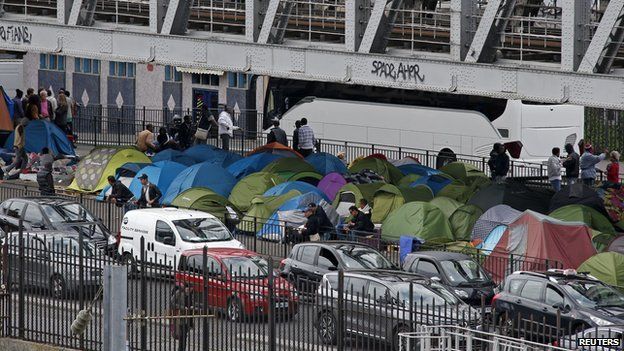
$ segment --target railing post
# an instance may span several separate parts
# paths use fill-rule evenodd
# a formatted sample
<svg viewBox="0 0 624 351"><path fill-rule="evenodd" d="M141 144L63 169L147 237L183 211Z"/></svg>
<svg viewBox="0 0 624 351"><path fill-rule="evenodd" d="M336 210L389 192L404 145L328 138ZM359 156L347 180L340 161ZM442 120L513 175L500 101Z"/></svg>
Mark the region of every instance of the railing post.
<svg viewBox="0 0 624 351"><path fill-rule="evenodd" d="M514 271L514 256L515 255L511 254L509 256L509 273L504 276L506 276L513 273Z"/></svg>
<svg viewBox="0 0 624 351"><path fill-rule="evenodd" d="M425 154L426 164L424 164L428 167L432 167L430 166L429 157L429 150L426 150Z"/></svg>
<svg viewBox="0 0 624 351"><path fill-rule="evenodd" d="M141 262L136 265L140 268L140 303L141 309L140 313L143 318L147 310L147 282L146 271L147 265L146 263L145 238L142 236L140 240L140 252ZM141 350L147 350L147 334L148 330L147 328L147 324L145 320L141 320L140 325L140 346Z"/></svg>
<svg viewBox="0 0 624 351"><path fill-rule="evenodd" d="M254 227L253 236L254 240L253 241L253 251L256 252L257 252L257 235L258 231L257 222L257 217L254 216Z"/></svg>
<svg viewBox="0 0 624 351"><path fill-rule="evenodd" d="M24 266L25 262L24 257L24 252L23 213L22 213L19 220L19 250L18 248L19 256L19 261L18 282L19 286L18 291L18 337L23 339L25 334L25 302L24 279Z"/></svg>
<svg viewBox="0 0 624 351"><path fill-rule="evenodd" d="M402 147L399 146L398 151L398 156L399 160L403 158L402 155Z"/></svg>
<svg viewBox="0 0 624 351"><path fill-rule="evenodd" d="M343 324L344 316L344 273L341 269L338 273L338 297L337 302L338 306L337 317L337 351L344 351L344 322Z"/></svg>
<svg viewBox="0 0 624 351"><path fill-rule="evenodd" d="M269 320L269 351L276 351L277 347L276 334L276 327L275 304L274 281L274 274L272 273L273 261L272 256L269 256L269 274L268 283L269 305L269 312L268 316Z"/></svg>
<svg viewBox="0 0 624 351"><path fill-rule="evenodd" d="M142 130L145 130L146 122L146 108L147 107L143 106L142 111Z"/></svg>

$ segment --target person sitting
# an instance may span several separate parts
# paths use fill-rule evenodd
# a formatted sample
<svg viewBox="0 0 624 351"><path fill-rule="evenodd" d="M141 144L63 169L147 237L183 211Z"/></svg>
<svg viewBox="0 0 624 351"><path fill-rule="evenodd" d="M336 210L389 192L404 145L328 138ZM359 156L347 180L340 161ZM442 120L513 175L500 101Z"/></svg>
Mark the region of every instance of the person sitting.
<svg viewBox="0 0 624 351"><path fill-rule="evenodd" d="M363 213L370 218L371 218L371 208L369 205L367 200L363 198L359 200L359 208L358 210Z"/></svg>
<svg viewBox="0 0 624 351"><path fill-rule="evenodd" d="M111 193L107 196L106 200L109 202L114 203L119 207L123 206L131 200L134 196L132 192L120 181L119 181L112 175L107 178L108 182L111 187Z"/></svg>
<svg viewBox="0 0 624 351"><path fill-rule="evenodd" d="M607 166L607 180L603 187L606 188L612 188L619 189L621 185L620 186L619 167L619 162L620 154L616 151L612 151L610 154L610 162Z"/></svg>
<svg viewBox="0 0 624 351"><path fill-rule="evenodd" d="M153 127L151 124L147 124L146 129L140 132L137 137L136 146L139 151L144 152L156 152L157 148L154 143Z"/></svg>
<svg viewBox="0 0 624 351"><path fill-rule="evenodd" d="M161 192L156 185L150 183L146 174L142 174L139 178L142 185L141 194L140 198L135 204L140 208L148 208L159 207L159 201L162 196Z"/></svg>
<svg viewBox="0 0 624 351"><path fill-rule="evenodd" d="M351 231L351 233L355 235L366 236L372 235L375 229L374 225L368 215L362 212L355 206L350 206L349 211L352 217L351 221L346 225Z"/></svg>
<svg viewBox="0 0 624 351"><path fill-rule="evenodd" d="M323 238L333 238L334 227L322 207L318 206L314 203L309 203L304 213L307 221L303 228L299 233L300 236L299 241L317 241Z"/></svg>
<svg viewBox="0 0 624 351"><path fill-rule="evenodd" d="M177 149L177 144L172 136L168 133L166 128L162 127L159 129L159 133L157 137L158 149L160 151L165 150L170 148L173 149Z"/></svg>

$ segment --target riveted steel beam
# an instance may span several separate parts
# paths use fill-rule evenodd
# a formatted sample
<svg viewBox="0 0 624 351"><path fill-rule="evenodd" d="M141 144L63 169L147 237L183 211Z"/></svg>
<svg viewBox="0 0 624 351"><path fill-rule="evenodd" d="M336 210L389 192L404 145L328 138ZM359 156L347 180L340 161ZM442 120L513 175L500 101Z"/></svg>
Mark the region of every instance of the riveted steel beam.
<svg viewBox="0 0 624 351"><path fill-rule="evenodd" d="M615 28L618 24L622 22L622 11L624 7L624 0L610 0L599 24L584 56L578 68L578 71L584 73L593 73L597 71L597 67L600 62L600 59L603 58L611 43L618 40L617 35L618 28ZM621 38L619 38L620 42L621 44Z"/></svg>
<svg viewBox="0 0 624 351"><path fill-rule="evenodd" d="M248 41L253 42L257 41L260 33L265 15L269 2L268 0L245 0L245 34Z"/></svg>
<svg viewBox="0 0 624 351"><path fill-rule="evenodd" d="M167 0L149 0L149 28L152 33L160 33L163 25L167 10Z"/></svg>
<svg viewBox="0 0 624 351"><path fill-rule="evenodd" d="M510 16L512 15L516 1L514 0L490 0L487 4L471 45L466 57L464 61L471 62L492 62L495 60L496 52L495 46L500 42L500 37L499 33L504 29Z"/></svg>
<svg viewBox="0 0 624 351"><path fill-rule="evenodd" d="M450 7L451 20L450 41L450 48L451 56L454 60L461 61L466 57L470 44L474 37L473 33L476 31L476 20L475 16L477 12L476 2L472 0L451 0Z"/></svg>
<svg viewBox="0 0 624 351"><path fill-rule="evenodd" d="M269 43L269 38L270 38L277 12L280 4L280 0L269 0L269 2L260 32L257 42L260 43L265 43L263 44Z"/></svg>
<svg viewBox="0 0 624 351"><path fill-rule="evenodd" d="M92 26L94 23L94 15L97 4L97 0L62 0L57 2L58 9L57 16L62 12L65 14L65 23L69 25L88 26ZM64 10L60 10L62 6Z"/></svg>
<svg viewBox="0 0 624 351"><path fill-rule="evenodd" d="M299 46L251 43L242 35L216 37L209 33L193 32L186 36L175 36L152 33L145 27L120 24L113 27L104 28L61 25L43 17L11 14L0 20L0 26L15 28L19 34L0 41L0 49L6 50L50 53L55 52L68 56L94 58L107 61L152 62L162 65L170 65L227 71L245 71L251 74L305 80L344 83L414 90L441 92L553 103L568 102L574 104L624 110L624 76L616 74L585 74L560 70L558 65L534 63L530 67L512 62L499 62L495 64L459 62L436 55L422 54L415 58L409 50L398 50L388 54L362 54L319 43L305 47Z"/></svg>
<svg viewBox="0 0 624 351"><path fill-rule="evenodd" d="M562 13L561 64L562 69L572 71L577 69L587 49L589 42L589 28L591 13L591 7L594 0L576 0L572 1L561 1Z"/></svg>
<svg viewBox="0 0 624 351"><path fill-rule="evenodd" d="M160 33L165 34L182 35L186 34L190 13L190 8L192 1L184 0L169 0L167 7L165 16Z"/></svg>
<svg viewBox="0 0 624 351"><path fill-rule="evenodd" d="M358 50L361 53L369 53L373 47L374 43L377 38L378 41L378 33L379 33L387 3L386 0L375 0L374 2L373 9L369 18L360 46Z"/></svg>
<svg viewBox="0 0 624 351"><path fill-rule="evenodd" d="M58 23L63 24L67 24L72 22L68 22L70 18L70 14L73 4L78 2L78 6L81 6L82 0L58 0L56 4L57 8L57 19Z"/></svg>
<svg viewBox="0 0 624 351"><path fill-rule="evenodd" d="M367 16L366 9L369 5L369 0L345 0L345 45L347 50L354 52L358 51L361 42L366 28L367 20Z"/></svg>

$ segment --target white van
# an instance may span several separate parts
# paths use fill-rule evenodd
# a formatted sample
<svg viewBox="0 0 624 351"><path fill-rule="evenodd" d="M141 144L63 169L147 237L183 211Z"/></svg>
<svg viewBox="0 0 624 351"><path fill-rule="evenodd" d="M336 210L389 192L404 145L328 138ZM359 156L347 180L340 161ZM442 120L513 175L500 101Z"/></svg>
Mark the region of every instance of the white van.
<svg viewBox="0 0 624 351"><path fill-rule="evenodd" d="M141 237L145 238L145 251L143 256L145 260L174 268L180 257L181 252L192 249L213 248L245 248L240 242L234 239L229 230L213 215L200 211L172 208L159 208L155 209L144 209L129 211L124 216L119 235L118 252L123 261L131 264L141 260Z"/></svg>
<svg viewBox="0 0 624 351"><path fill-rule="evenodd" d="M288 127L292 126L296 120L306 117L317 139L336 140L427 150L438 152L447 148L458 154L488 157L494 143L501 142L521 141L524 145L520 157L523 161L542 162L550 156L553 147L563 148L566 143L575 144L582 135L584 126L584 110L583 106L548 104L535 104L517 100L508 100L501 115L491 117L492 121L482 113L474 110L355 101L310 97L305 97L282 115L281 124Z"/></svg>

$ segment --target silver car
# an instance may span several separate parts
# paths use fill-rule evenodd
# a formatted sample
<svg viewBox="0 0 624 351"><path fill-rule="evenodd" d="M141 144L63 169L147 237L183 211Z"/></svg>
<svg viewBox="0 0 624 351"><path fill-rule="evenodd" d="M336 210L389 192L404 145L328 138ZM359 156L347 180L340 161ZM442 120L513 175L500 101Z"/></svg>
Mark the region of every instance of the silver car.
<svg viewBox="0 0 624 351"><path fill-rule="evenodd" d="M102 255L91 242L83 241L82 256L80 250L79 234L72 232L67 233L61 232L35 232L23 233L23 255L20 255L20 238L18 233L9 233L9 271L11 284L15 287L20 283L20 271L23 275L23 287L46 289L53 298L67 298L79 291L92 292L97 290L101 284L102 272ZM20 263L24 265L20 270Z"/></svg>
<svg viewBox="0 0 624 351"><path fill-rule="evenodd" d="M624 342L623 338L624 332L624 326L620 325L606 325L604 326L596 327L583 330L573 335L565 336L553 344L566 349L588 351L620 351L624 349ZM579 340L583 338L583 342Z"/></svg>
<svg viewBox="0 0 624 351"><path fill-rule="evenodd" d="M343 293L343 329L348 336L356 336L378 340L387 344L394 350L405 349L399 345L399 333L414 331L420 326L429 325L457 325L476 328L480 325L481 314L460 299L451 291L442 285L423 276L411 273L394 271L365 270L344 272ZM325 274L318 289L316 298L315 325L321 341L326 344L336 344L338 336L338 308L339 272L333 272Z"/></svg>

